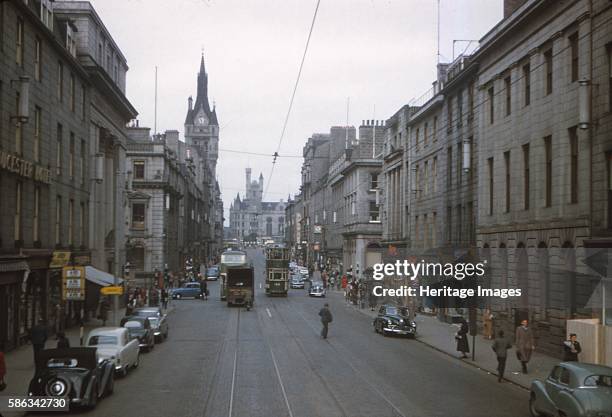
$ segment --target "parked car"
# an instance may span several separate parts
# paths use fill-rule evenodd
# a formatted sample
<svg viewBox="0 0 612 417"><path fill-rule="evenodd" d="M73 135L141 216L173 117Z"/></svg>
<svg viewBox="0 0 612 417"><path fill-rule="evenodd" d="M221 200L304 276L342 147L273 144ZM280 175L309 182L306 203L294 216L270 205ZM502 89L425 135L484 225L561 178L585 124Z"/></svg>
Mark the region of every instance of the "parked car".
<svg viewBox="0 0 612 417"><path fill-rule="evenodd" d="M326 293L326 291L324 287L322 282L316 281L318 282L313 282L309 290L309 296L314 297L325 297Z"/></svg>
<svg viewBox="0 0 612 417"><path fill-rule="evenodd" d="M133 315L143 316L148 318L152 327L154 336L156 340L162 340L167 339L169 332L169 327L167 319L167 315L163 313L160 307L141 307L143 308L138 308L133 311Z"/></svg>
<svg viewBox="0 0 612 417"><path fill-rule="evenodd" d="M384 305L380 307L377 317L373 320L373 325L375 332L385 335L389 335L394 334L412 337L416 337L417 327L416 323L411 319L408 308L389 305Z"/></svg>
<svg viewBox="0 0 612 417"><path fill-rule="evenodd" d="M46 349L39 352L35 375L29 383L28 396L63 397L69 401L69 405L95 407L99 399L113 393L114 387L114 367L112 362L107 359L98 360L96 347L75 347L59 349Z"/></svg>
<svg viewBox="0 0 612 417"><path fill-rule="evenodd" d="M553 367L552 371L545 381L535 380L531 383L529 406L531 416L597 417L612 415L612 368L607 366L574 362L563 362Z"/></svg>
<svg viewBox="0 0 612 417"><path fill-rule="evenodd" d="M129 334L132 339L138 339L140 350L145 349L148 351L152 350L155 346L155 338L154 331L151 325L149 317L144 316L132 316L124 317L121 321L121 326L127 328Z"/></svg>
<svg viewBox="0 0 612 417"><path fill-rule="evenodd" d="M209 267L206 271L206 280L213 280L215 281L219 279L220 274L220 270L218 266L211 266L213 267Z"/></svg>
<svg viewBox="0 0 612 417"><path fill-rule="evenodd" d="M131 339L127 329L122 327L102 327L91 330L87 338L86 345L90 347L97 347L97 354L99 359L108 359L113 363L115 370L123 376L126 376L130 368L137 368L139 364L139 343L137 339Z"/></svg>
<svg viewBox="0 0 612 417"><path fill-rule="evenodd" d="M304 289L305 285L304 281L300 275L295 275L295 274L291 276L290 287L293 289Z"/></svg>
<svg viewBox="0 0 612 417"><path fill-rule="evenodd" d="M173 299L179 299L192 297L193 298L201 298L200 286L200 282L191 282L184 284L182 288L177 288L172 291L171 295Z"/></svg>

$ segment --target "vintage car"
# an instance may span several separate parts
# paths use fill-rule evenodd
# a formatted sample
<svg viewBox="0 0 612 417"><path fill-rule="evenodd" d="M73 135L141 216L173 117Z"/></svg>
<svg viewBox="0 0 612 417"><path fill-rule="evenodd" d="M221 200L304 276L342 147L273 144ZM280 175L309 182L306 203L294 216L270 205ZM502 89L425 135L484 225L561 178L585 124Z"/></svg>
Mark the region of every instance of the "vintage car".
<svg viewBox="0 0 612 417"><path fill-rule="evenodd" d="M131 339L127 329L122 327L102 327L91 330L87 338L86 345L92 347L97 347L98 358L110 360L113 364L116 372L120 373L122 376L126 376L130 368L137 368L139 364L139 341L136 339Z"/></svg>
<svg viewBox="0 0 612 417"><path fill-rule="evenodd" d="M169 333L169 327L167 319L167 315L162 312L161 308L157 307L142 307L134 310L132 314L134 315L146 317L149 319L154 335L156 341L159 340L161 341L167 338Z"/></svg>
<svg viewBox="0 0 612 417"><path fill-rule="evenodd" d="M394 334L413 337L416 337L417 327L416 323L411 318L408 309L402 307L398 307L390 305L384 305L380 307L377 317L373 320L373 325L375 332L385 335L390 335Z"/></svg>
<svg viewBox="0 0 612 417"><path fill-rule="evenodd" d="M293 289L304 289L305 285L304 281L301 275L296 274L292 274L291 276L290 287Z"/></svg>
<svg viewBox="0 0 612 417"><path fill-rule="evenodd" d="M217 266L213 266L206 269L206 280L213 280L215 281L219 279L220 273L220 268Z"/></svg>
<svg viewBox="0 0 612 417"><path fill-rule="evenodd" d="M312 297L325 297L326 293L326 291L322 282L316 281L318 282L313 282L309 290L308 295Z"/></svg>
<svg viewBox="0 0 612 417"><path fill-rule="evenodd" d="M202 298L200 286L200 282L188 282L182 287L173 289L170 296L174 299L179 299L191 297L194 298Z"/></svg>
<svg viewBox="0 0 612 417"><path fill-rule="evenodd" d="M138 339L140 350L144 349L148 351L152 350L155 346L155 339L154 330L148 317L144 316L130 316L122 318L121 322L121 326L127 328L129 334L132 339Z"/></svg>
<svg viewBox="0 0 612 417"><path fill-rule="evenodd" d="M49 349L39 351L35 375L30 382L28 396L63 397L68 399L70 405L79 406L95 407L98 400L104 396L112 394L114 387L114 367L110 360L98 359L95 347L73 347L75 348Z"/></svg>
<svg viewBox="0 0 612 417"><path fill-rule="evenodd" d="M531 383L529 406L531 416L598 417L612 415L612 368L606 366L573 362L562 362L555 366L545 381L535 380Z"/></svg>

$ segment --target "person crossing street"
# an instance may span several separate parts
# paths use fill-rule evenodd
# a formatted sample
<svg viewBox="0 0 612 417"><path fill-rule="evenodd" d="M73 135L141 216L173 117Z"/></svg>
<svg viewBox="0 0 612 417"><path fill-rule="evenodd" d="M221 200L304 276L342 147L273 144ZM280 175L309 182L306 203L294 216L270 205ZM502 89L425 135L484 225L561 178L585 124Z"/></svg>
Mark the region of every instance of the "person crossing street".
<svg viewBox="0 0 612 417"><path fill-rule="evenodd" d="M319 315L321 318L322 325L321 336L324 339L326 339L328 334L328 329L329 323L333 322L333 318L330 310L329 309L329 304L325 303L323 308L319 311Z"/></svg>

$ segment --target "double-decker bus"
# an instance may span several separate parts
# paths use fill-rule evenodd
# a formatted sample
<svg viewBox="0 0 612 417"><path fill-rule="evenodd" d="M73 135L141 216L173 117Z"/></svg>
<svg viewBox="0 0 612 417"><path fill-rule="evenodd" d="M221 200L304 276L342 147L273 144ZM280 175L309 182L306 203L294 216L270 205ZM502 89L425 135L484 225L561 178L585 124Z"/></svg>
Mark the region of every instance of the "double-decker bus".
<svg viewBox="0 0 612 417"><path fill-rule="evenodd" d="M248 261L246 252L238 250L229 250L222 253L220 261L220 275L219 279L220 297L221 301L226 301L228 290L227 279L228 269L232 267L243 267L247 268L251 266L250 262Z"/></svg>
<svg viewBox="0 0 612 417"><path fill-rule="evenodd" d="M266 276L265 289L266 295L271 296L277 295L286 296L288 291L289 267L290 250L286 248L270 247L266 249Z"/></svg>

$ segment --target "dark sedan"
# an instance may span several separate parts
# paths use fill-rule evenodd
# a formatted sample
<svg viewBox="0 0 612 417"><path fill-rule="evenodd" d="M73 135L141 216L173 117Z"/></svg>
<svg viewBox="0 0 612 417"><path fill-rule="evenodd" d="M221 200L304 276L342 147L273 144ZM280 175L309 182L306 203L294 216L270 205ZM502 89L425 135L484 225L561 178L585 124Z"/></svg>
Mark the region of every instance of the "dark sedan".
<svg viewBox="0 0 612 417"><path fill-rule="evenodd" d="M167 315L163 313L160 307L141 307L143 308L138 308L133 311L133 315L138 316L143 316L148 318L156 341L161 341L167 338L169 333L169 325L167 319Z"/></svg>
<svg viewBox="0 0 612 417"><path fill-rule="evenodd" d="M154 329L152 328L150 319L145 316L132 316L124 317L121 321L121 326L127 328L129 334L132 339L138 339L140 350L145 349L148 351L152 350L155 346L155 340Z"/></svg>
<svg viewBox="0 0 612 417"><path fill-rule="evenodd" d="M411 319L408 308L389 305L384 305L379 308L378 316L373 320L373 325L375 332L385 335L390 335L394 334L412 337L416 336L417 327L415 322Z"/></svg>
<svg viewBox="0 0 612 417"><path fill-rule="evenodd" d="M29 385L28 396L41 396L63 398L67 398L71 405L80 406L95 407L99 399L106 395L112 394L114 387L114 365L110 360L106 359L97 360L96 347L75 347L60 349L47 349L39 352L35 374Z"/></svg>
<svg viewBox="0 0 612 417"><path fill-rule="evenodd" d="M173 289L170 296L174 299L191 298L202 298L201 290L200 287L200 283L196 282L189 282L182 287Z"/></svg>

